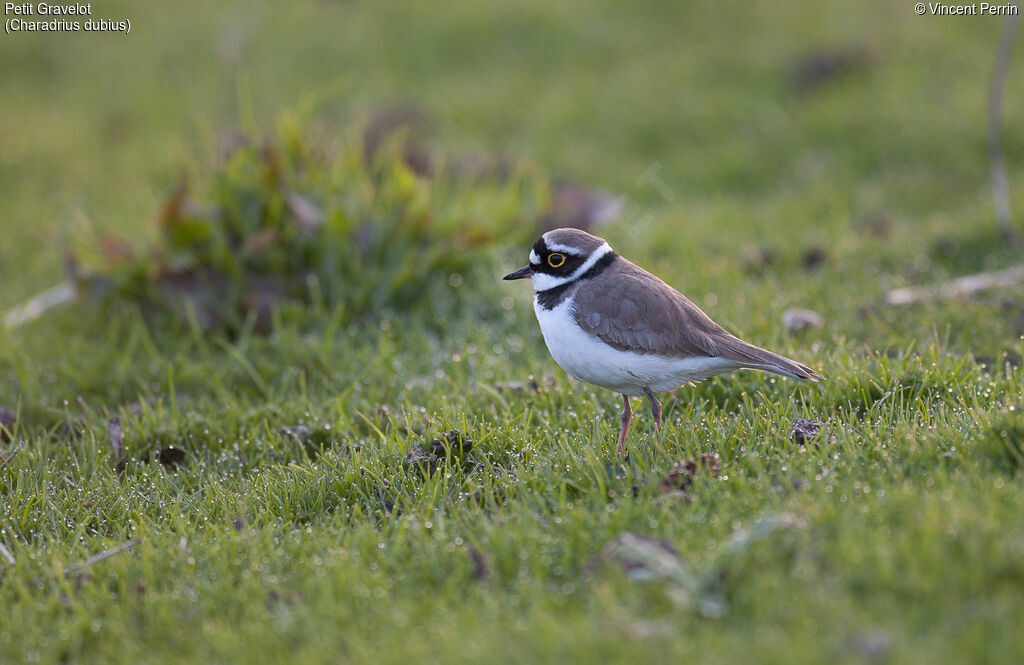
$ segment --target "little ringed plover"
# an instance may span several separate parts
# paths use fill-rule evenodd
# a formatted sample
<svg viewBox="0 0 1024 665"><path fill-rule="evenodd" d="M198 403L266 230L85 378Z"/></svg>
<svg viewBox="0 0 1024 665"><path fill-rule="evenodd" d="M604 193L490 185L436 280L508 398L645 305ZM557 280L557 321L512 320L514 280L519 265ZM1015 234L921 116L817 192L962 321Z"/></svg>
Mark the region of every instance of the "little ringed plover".
<svg viewBox="0 0 1024 665"><path fill-rule="evenodd" d="M822 376L811 367L742 341L719 326L686 297L655 276L615 253L603 239L577 229L563 228L544 233L531 248L528 265L504 276L505 280L530 278L535 290L534 307L547 348L556 362L574 378L621 393L623 402L617 452L621 456L632 417L629 396L647 396L657 430L660 434L662 409L655 395L735 369L756 369L802 380L817 381Z"/></svg>

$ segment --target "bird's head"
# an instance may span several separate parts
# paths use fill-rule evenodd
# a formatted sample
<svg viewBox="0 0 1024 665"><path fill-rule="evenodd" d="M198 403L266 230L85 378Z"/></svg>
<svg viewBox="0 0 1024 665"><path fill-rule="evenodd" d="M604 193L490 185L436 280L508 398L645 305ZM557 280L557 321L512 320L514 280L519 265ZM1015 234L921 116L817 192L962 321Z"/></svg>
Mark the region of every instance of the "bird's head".
<svg viewBox="0 0 1024 665"><path fill-rule="evenodd" d="M504 280L512 280L530 278L537 292L561 286L577 279L585 273L601 259L612 251L609 245L601 238L577 229L562 228L550 231L542 235L536 242L530 252L529 263L525 266L504 276Z"/></svg>

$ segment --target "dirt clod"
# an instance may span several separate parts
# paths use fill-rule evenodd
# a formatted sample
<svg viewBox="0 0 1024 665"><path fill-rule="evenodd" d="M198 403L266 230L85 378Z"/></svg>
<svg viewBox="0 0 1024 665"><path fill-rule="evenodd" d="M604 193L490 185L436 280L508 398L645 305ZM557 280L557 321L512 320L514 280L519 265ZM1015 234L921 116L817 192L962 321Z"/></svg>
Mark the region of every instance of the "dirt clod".
<svg viewBox="0 0 1024 665"><path fill-rule="evenodd" d="M432 473L450 455L453 460L462 461L465 454L471 451L473 443L458 430L451 430L434 439L425 447L416 442L406 455L406 463L412 466L421 467L425 466L428 472Z"/></svg>
<svg viewBox="0 0 1024 665"><path fill-rule="evenodd" d="M818 434L824 423L820 421L800 418L794 418L791 428L791 439L799 445L805 445Z"/></svg>
<svg viewBox="0 0 1024 665"><path fill-rule="evenodd" d="M801 261L804 269L809 271L821 267L826 261L828 257L825 249L819 246L810 246L804 252Z"/></svg>
<svg viewBox="0 0 1024 665"><path fill-rule="evenodd" d="M172 445L170 445L158 451L157 458L158 462L163 466L169 468L175 468L180 465L185 461L186 455L185 451Z"/></svg>
<svg viewBox="0 0 1024 665"><path fill-rule="evenodd" d="M453 456L458 457L471 451L472 447L472 440L466 437L458 430L452 430L445 433L439 438L432 439L430 447L430 452L439 457L445 456L450 449Z"/></svg>
<svg viewBox="0 0 1024 665"><path fill-rule="evenodd" d="M415 443L406 455L406 461L408 464L415 465L425 464L432 468L433 465L437 463L437 457L432 453L423 449L419 443Z"/></svg>

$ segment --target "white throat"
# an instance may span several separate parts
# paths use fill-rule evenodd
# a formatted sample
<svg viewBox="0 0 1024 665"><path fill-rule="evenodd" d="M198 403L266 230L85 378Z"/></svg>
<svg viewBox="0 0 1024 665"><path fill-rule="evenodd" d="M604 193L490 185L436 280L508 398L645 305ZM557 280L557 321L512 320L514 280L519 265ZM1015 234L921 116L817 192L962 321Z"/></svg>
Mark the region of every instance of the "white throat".
<svg viewBox="0 0 1024 665"><path fill-rule="evenodd" d="M606 255L612 251L611 247L605 242L591 253L587 260L568 276L555 276L544 273L536 272L530 277L532 283L536 291L544 291L562 286L578 279L589 270ZM568 248L558 248L567 252ZM533 257L531 254L531 262Z"/></svg>

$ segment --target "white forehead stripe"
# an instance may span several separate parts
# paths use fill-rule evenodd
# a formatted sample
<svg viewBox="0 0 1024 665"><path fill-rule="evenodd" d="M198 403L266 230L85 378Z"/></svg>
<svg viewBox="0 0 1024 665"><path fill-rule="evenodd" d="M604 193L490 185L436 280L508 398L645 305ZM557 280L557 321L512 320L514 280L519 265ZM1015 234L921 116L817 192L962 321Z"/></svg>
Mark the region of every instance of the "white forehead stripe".
<svg viewBox="0 0 1024 665"><path fill-rule="evenodd" d="M529 256L529 262L532 264L540 264L540 258L535 251L531 248Z"/></svg>
<svg viewBox="0 0 1024 665"><path fill-rule="evenodd" d="M586 261L582 264L569 276L555 276L538 272L533 274L530 279L536 291L544 291L564 285L579 278L589 270L606 255L612 251L611 247L606 243L604 243L593 251Z"/></svg>
<svg viewBox="0 0 1024 665"><path fill-rule="evenodd" d="M581 256L583 253L580 248L575 246L565 245L555 242L550 241L548 237L552 232L546 232L542 237L546 246L550 251L570 254L576 256Z"/></svg>
<svg viewBox="0 0 1024 665"><path fill-rule="evenodd" d="M563 253L578 256L582 255L580 248L561 244L548 242L545 238L545 244L550 251Z"/></svg>

